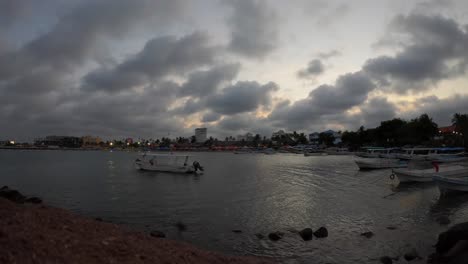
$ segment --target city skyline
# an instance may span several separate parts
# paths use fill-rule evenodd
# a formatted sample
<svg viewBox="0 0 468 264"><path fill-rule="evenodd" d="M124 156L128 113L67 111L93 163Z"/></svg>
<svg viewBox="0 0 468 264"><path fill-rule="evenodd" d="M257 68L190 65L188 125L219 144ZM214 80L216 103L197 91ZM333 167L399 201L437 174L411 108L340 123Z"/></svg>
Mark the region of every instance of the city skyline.
<svg viewBox="0 0 468 264"><path fill-rule="evenodd" d="M277 130L310 132L327 130L356 130L359 126L374 127L382 121L397 117L408 119L427 113L441 126L450 125L453 113L468 113L468 79L466 72L468 59L468 4L463 0L391 1L297 1L293 2L252 0L236 1L188 1L140 0L132 1L48 0L40 1L3 1L0 9L0 137L24 141L47 135L98 135L104 138L183 136L191 136L196 127L207 127L213 137L222 138L250 133L268 135Z"/></svg>

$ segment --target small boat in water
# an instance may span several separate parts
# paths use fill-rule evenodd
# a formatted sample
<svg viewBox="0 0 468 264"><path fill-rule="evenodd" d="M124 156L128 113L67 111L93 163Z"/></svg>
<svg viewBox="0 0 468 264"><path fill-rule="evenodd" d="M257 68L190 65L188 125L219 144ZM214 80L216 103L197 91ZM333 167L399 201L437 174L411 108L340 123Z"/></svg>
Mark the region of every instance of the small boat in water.
<svg viewBox="0 0 468 264"><path fill-rule="evenodd" d="M373 147L366 147L364 152L358 152L354 154L357 156L363 158L396 158L396 154L392 153L396 150L398 150L397 148L393 148Z"/></svg>
<svg viewBox="0 0 468 264"><path fill-rule="evenodd" d="M311 151L309 152L304 152L304 156L324 156L329 155L325 152L321 151Z"/></svg>
<svg viewBox="0 0 468 264"><path fill-rule="evenodd" d="M396 168L400 168L407 167L408 163L404 161L398 160L400 159L379 158L361 158L355 160L356 165L362 170L377 169Z"/></svg>
<svg viewBox="0 0 468 264"><path fill-rule="evenodd" d="M467 173L463 177L459 177L455 178L455 177L434 176L433 179L437 184L441 193L444 194L454 191L457 192L468 192L468 173Z"/></svg>
<svg viewBox="0 0 468 264"><path fill-rule="evenodd" d="M434 164L434 168L418 169L411 168L401 169L397 169L393 170L393 172L400 182L431 182L435 176L442 177L458 178L468 176L468 167L460 165L440 165Z"/></svg>
<svg viewBox="0 0 468 264"><path fill-rule="evenodd" d="M191 161L191 156L187 155L160 154L144 153L146 154L143 154L135 160L135 167L140 170L157 171L161 172L184 173L193 173L199 171L197 170L203 171L203 168L198 161Z"/></svg>

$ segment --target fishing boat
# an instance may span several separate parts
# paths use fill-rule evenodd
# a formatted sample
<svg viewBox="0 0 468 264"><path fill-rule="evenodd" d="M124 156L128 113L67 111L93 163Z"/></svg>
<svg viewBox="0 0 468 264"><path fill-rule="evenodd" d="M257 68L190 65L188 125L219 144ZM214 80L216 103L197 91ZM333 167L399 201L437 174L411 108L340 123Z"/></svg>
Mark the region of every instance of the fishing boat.
<svg viewBox="0 0 468 264"><path fill-rule="evenodd" d="M362 170L377 169L396 168L400 168L407 167L408 163L404 161L398 160L400 159L377 158L361 158L355 160L356 165Z"/></svg>
<svg viewBox="0 0 468 264"><path fill-rule="evenodd" d="M331 147L324 150L327 155L351 155L355 153L351 152L346 148L341 148Z"/></svg>
<svg viewBox="0 0 468 264"><path fill-rule="evenodd" d="M308 152L304 152L304 156L324 156L329 155L325 152L321 151L310 151Z"/></svg>
<svg viewBox="0 0 468 264"><path fill-rule="evenodd" d="M374 147L366 147L364 152L357 152L355 155L362 158L378 158L382 157L387 158L396 158L396 156L388 156L389 154L393 154L392 150L393 151L397 149L396 148L392 148ZM386 155L386 156L382 156L382 155Z"/></svg>
<svg viewBox="0 0 468 264"><path fill-rule="evenodd" d="M408 160L422 160L435 161L440 163L443 162L455 162L462 161L466 158L462 155L465 155L464 148L456 147L445 147L441 148L407 148L402 150L406 153L397 154L397 158Z"/></svg>
<svg viewBox="0 0 468 264"><path fill-rule="evenodd" d="M135 167L140 170L155 171L163 172L180 173L193 173L199 171L203 171L203 167L201 166L199 162L191 160L191 156L187 155L160 154L145 153L138 157L135 161Z"/></svg>
<svg viewBox="0 0 468 264"><path fill-rule="evenodd" d="M400 182L431 182L435 176L442 177L459 178L464 176L468 176L468 167L461 165L448 165L450 164L440 165L434 164L433 168L419 169L409 168L401 169L397 169L393 170L393 174L398 178Z"/></svg>
<svg viewBox="0 0 468 264"><path fill-rule="evenodd" d="M468 173L465 173L464 177L450 177L438 176L434 176L433 179L437 184L440 191L443 194L454 191L464 192L468 192Z"/></svg>

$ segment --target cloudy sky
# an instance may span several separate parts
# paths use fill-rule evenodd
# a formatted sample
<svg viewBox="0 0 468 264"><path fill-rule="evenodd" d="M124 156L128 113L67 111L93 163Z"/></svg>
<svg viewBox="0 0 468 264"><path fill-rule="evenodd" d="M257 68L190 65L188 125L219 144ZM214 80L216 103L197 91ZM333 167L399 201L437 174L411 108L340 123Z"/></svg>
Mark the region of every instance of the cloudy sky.
<svg viewBox="0 0 468 264"><path fill-rule="evenodd" d="M250 132L269 136L278 129L312 132L327 129L355 129L362 125L373 128L381 121L395 117L412 118L427 112L441 125L448 125L454 112L468 113L468 0L391 0L363 0L355 1L299 0L291 1L269 0L50 0L0 0L0 138L27 140L51 134L70 135L99 135L103 137L132 137L191 136L195 127L206 126L210 135L220 137Z"/></svg>

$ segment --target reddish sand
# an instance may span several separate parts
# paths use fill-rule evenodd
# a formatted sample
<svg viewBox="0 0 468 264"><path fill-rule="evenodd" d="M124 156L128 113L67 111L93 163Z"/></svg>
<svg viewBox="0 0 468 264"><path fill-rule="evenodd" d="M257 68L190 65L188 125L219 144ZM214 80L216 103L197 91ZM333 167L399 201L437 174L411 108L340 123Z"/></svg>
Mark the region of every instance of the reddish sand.
<svg viewBox="0 0 468 264"><path fill-rule="evenodd" d="M0 263L218 263L222 264L231 263L272 263L271 260L253 257L232 257L199 249L186 243L160 238L155 238L145 234L128 230L124 227L115 224L102 222L76 215L66 210L41 205L25 204L19 204L0 198Z"/></svg>

